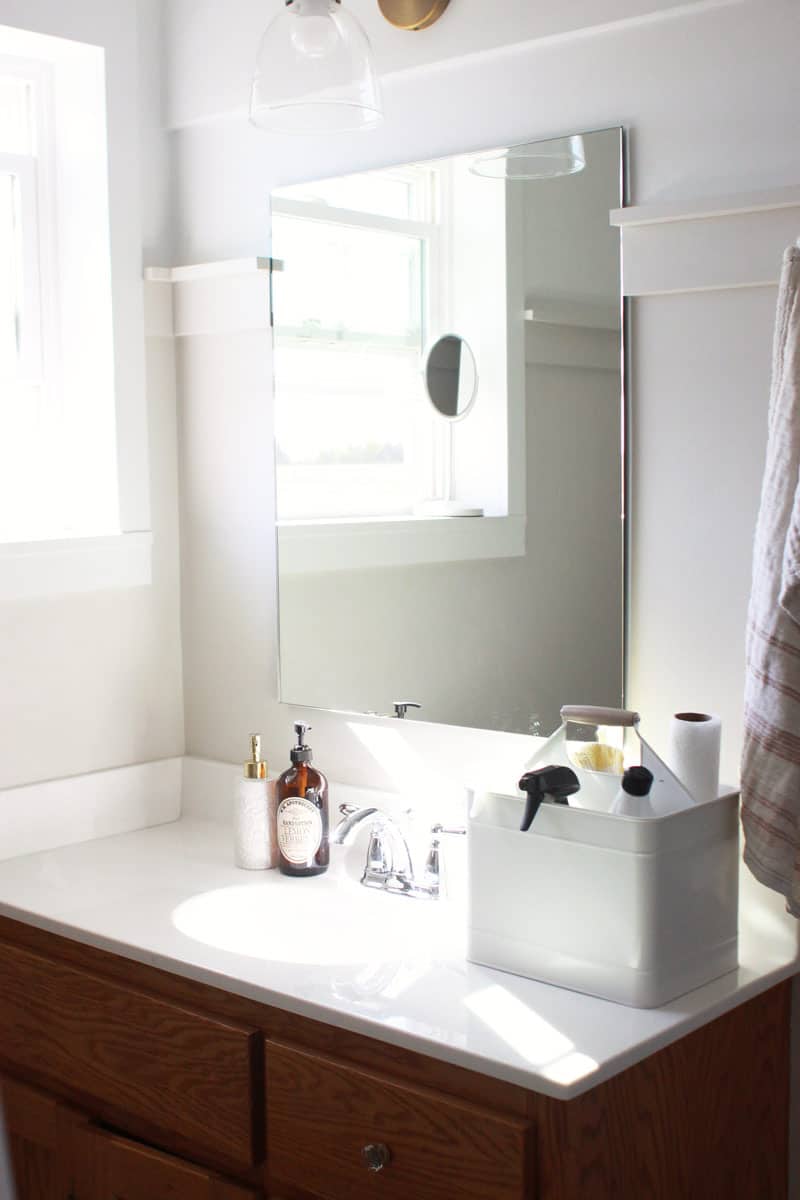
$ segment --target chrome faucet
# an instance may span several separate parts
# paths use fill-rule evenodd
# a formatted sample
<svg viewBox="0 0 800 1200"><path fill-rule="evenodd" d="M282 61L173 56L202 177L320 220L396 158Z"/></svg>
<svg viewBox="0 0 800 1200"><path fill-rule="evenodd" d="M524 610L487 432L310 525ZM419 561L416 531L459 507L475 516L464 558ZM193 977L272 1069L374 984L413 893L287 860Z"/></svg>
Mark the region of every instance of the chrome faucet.
<svg viewBox="0 0 800 1200"><path fill-rule="evenodd" d="M356 831L367 821L371 821L371 834L362 883L366 886L383 887L390 875L409 880L413 875L410 851L405 837L395 822L386 814L374 807L359 809L346 805L340 805L340 812L344 817L335 830L332 838L333 844L346 845L352 841Z"/></svg>
<svg viewBox="0 0 800 1200"><path fill-rule="evenodd" d="M466 830L462 828L447 829L441 825L434 825L431 830L432 839L425 866L423 882L417 881L407 840L396 822L385 813L374 807L358 809L342 804L339 810L343 817L331 837L333 844L344 845L351 843L356 832L367 821L371 822L368 850L361 882L364 886L416 898L437 899L443 894L441 862L440 837L442 833L465 834Z"/></svg>

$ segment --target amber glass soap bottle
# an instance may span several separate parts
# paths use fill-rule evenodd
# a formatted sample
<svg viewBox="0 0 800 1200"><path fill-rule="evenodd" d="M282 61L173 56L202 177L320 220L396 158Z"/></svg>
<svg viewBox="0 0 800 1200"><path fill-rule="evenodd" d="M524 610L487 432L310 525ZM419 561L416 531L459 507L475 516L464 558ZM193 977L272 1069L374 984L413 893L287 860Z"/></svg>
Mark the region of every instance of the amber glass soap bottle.
<svg viewBox="0 0 800 1200"><path fill-rule="evenodd" d="M328 782L324 775L311 765L312 750L305 742L305 736L311 727L299 721L294 726L297 742L291 751L291 765L280 777L276 786L277 814L277 837L279 852L279 867L282 874L300 877L319 875L327 870L329 863L329 815Z"/></svg>

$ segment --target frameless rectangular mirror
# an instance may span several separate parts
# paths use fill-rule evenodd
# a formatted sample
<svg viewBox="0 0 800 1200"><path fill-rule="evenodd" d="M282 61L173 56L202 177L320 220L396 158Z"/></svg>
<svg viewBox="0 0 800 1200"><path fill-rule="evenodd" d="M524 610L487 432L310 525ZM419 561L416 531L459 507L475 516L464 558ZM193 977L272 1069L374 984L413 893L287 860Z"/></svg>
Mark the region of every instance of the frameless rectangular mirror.
<svg viewBox="0 0 800 1200"><path fill-rule="evenodd" d="M296 705L403 716L428 721L526 733L552 731L562 702L620 705L623 685L623 340L619 234L608 221L623 195L623 131L614 129L406 165L281 189L272 195L272 254L284 267L273 275L273 300L281 699Z"/></svg>

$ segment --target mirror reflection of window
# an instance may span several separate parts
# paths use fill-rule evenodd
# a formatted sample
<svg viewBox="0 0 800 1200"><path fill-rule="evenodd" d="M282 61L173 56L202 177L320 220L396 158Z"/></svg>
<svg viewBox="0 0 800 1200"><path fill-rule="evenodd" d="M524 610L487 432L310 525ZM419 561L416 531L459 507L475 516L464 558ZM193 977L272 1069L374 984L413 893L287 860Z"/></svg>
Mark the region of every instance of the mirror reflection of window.
<svg viewBox="0 0 800 1200"><path fill-rule="evenodd" d="M284 520L393 516L411 513L419 489L420 358L436 296L436 262L439 236L435 171L425 168L411 168L283 190L273 198L273 253L286 264L274 282L277 474L278 518Z"/></svg>
<svg viewBox="0 0 800 1200"><path fill-rule="evenodd" d="M31 84L22 78L4 77L0 65L0 276L5 284L0 290L0 377L7 381L18 374L22 325L30 316L25 310L22 279L32 266L26 260L26 242L23 236L22 213L22 196L35 176L35 140L31 117ZM32 196L31 204L35 203L35 192Z"/></svg>

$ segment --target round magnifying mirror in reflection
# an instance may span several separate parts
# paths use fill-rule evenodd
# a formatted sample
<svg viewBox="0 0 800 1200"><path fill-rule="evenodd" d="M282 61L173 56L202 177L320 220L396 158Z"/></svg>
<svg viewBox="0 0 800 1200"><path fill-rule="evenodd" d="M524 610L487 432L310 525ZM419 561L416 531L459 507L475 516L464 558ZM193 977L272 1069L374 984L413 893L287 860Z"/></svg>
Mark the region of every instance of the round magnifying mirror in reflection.
<svg viewBox="0 0 800 1200"><path fill-rule="evenodd" d="M478 377L475 357L469 344L459 336L449 334L439 338L430 349L425 366L425 379L427 392L433 406L442 417L451 420L459 420L468 414L476 399L478 387Z"/></svg>

